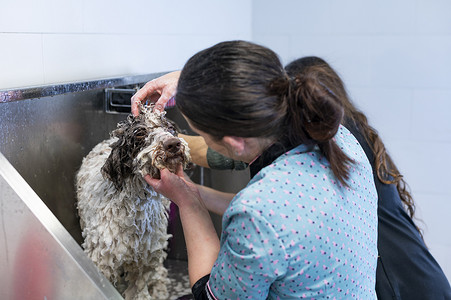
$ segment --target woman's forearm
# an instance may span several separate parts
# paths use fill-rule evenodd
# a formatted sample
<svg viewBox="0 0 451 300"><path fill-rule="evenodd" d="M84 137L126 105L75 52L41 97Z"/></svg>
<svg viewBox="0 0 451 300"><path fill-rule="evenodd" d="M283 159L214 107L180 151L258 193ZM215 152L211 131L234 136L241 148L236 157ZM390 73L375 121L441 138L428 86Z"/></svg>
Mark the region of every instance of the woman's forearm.
<svg viewBox="0 0 451 300"><path fill-rule="evenodd" d="M216 261L219 251L220 246L218 237L207 208L199 201L196 205L184 206L179 207L179 211L186 243L188 256L188 268L190 283L191 287L201 278L210 273L214 263Z"/></svg>
<svg viewBox="0 0 451 300"><path fill-rule="evenodd" d="M236 194L230 193L221 192L205 186L198 185L198 189L201 197L206 207L209 211L222 216L227 208L230 202Z"/></svg>

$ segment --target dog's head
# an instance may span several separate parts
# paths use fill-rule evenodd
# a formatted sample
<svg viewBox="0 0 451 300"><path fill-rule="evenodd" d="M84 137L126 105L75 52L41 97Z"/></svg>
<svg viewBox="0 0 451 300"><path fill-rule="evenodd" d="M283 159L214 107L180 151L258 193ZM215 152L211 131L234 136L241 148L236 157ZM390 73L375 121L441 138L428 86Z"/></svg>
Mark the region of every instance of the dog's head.
<svg viewBox="0 0 451 300"><path fill-rule="evenodd" d="M142 176L149 173L153 178L159 178L160 174L159 170L165 168L174 173L180 163L185 169L191 160L187 143L181 138L177 137L179 131L176 125L165 117L166 112L153 112L153 106L142 106L138 116L129 115L127 120L119 123L117 129L112 132L112 136L119 139L111 145L112 150L101 171L104 177L112 181L117 189L121 189L125 179L136 174Z"/></svg>

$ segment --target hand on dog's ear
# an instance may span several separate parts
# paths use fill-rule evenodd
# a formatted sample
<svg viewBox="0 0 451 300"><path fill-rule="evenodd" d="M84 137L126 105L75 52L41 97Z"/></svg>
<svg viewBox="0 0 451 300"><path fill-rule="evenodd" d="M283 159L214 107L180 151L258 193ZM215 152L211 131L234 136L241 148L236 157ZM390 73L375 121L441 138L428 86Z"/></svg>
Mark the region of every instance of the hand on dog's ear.
<svg viewBox="0 0 451 300"><path fill-rule="evenodd" d="M145 181L157 192L172 200L173 200L175 194L184 189L179 187L185 185L186 185L186 181L184 177L183 166L179 163L175 174L170 172L169 170L165 168L160 170L160 179L153 178L148 174L144 176ZM185 184L181 183L182 180Z"/></svg>

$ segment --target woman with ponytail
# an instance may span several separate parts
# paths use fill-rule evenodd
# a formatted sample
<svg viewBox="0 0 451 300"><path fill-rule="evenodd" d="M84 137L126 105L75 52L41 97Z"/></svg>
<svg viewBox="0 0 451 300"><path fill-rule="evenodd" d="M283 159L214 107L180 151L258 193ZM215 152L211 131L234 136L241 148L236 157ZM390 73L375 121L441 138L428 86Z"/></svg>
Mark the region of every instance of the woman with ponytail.
<svg viewBox="0 0 451 300"><path fill-rule="evenodd" d="M322 75L319 79L329 90L339 98L344 110L344 117L343 124L358 140L365 152L372 166L378 197L378 261L376 277L376 290L378 299L407 299L411 300L436 299L451 299L451 289L448 281L442 270L425 245L420 231L413 221L415 211L415 207L412 196L407 189L407 185L395 164L389 155L383 143L376 130L368 124L366 116L353 105L339 76L327 62L318 57L311 56L298 59L292 62L285 67L288 74L293 77L309 73L318 68L323 70Z"/></svg>
<svg viewBox="0 0 451 300"><path fill-rule="evenodd" d="M176 93L177 106L193 130L203 137L210 148L232 159L249 164L252 177L248 185L230 200L224 208L221 241L217 237L206 205L215 194L221 203L223 195L211 193L207 195L203 189L185 179L181 168L176 175L162 169L160 180L144 176L149 185L178 205L188 252L188 270L195 299L260 299L345 298L376 299L375 282L377 258L377 197L371 166L363 150L352 134L342 124L344 109L339 97L327 86L322 83L323 70L319 68L304 75L289 78L276 54L267 48L244 41L222 42L198 53L189 59L180 73L169 75L178 77ZM158 81L149 84L133 98L133 108L151 90L157 90ZM158 90L163 98L170 94L166 91Z"/></svg>

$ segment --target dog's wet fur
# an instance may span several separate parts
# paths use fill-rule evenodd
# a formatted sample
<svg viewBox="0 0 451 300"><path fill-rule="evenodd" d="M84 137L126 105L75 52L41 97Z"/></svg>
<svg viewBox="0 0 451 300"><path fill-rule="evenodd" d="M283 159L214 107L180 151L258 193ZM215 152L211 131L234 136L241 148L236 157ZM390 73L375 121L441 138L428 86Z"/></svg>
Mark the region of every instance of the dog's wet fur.
<svg viewBox="0 0 451 300"><path fill-rule="evenodd" d="M123 294L126 300L133 299L167 299L167 271L162 264L167 255L165 251L170 237L167 233L169 200L156 192L145 182L143 176L149 174L155 178L159 178L159 169L166 168L174 173L180 163L185 167L191 162L187 143L177 136L178 130L175 125L165 117L165 112L153 112L152 107L142 106L140 115L136 117L129 115L125 121L119 123L117 129L112 132L111 138L96 145L84 159L76 176L77 206L84 239L83 248L99 269Z"/></svg>

